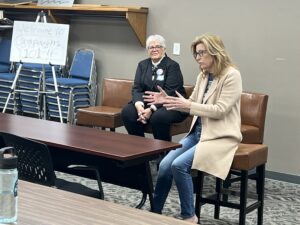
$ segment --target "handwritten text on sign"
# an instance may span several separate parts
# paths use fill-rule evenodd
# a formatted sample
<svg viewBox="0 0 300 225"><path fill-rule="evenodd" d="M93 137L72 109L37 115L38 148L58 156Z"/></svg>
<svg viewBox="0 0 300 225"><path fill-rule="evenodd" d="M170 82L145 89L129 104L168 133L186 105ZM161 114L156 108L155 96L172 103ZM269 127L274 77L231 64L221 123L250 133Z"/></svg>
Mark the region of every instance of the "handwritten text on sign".
<svg viewBox="0 0 300 225"><path fill-rule="evenodd" d="M74 0L38 0L38 1L37 5L40 6L72 6L74 2Z"/></svg>
<svg viewBox="0 0 300 225"><path fill-rule="evenodd" d="M21 62L37 63L46 64L65 65L67 52L69 25L33 22L15 21L13 29L12 44L11 48L10 61L17 62L23 61Z"/></svg>

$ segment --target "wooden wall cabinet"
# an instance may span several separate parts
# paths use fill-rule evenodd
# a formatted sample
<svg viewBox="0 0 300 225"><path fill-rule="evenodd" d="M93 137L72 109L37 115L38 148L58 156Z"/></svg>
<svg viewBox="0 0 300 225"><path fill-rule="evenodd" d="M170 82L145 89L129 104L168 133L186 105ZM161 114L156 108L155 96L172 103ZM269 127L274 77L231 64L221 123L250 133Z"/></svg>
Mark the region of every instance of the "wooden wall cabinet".
<svg viewBox="0 0 300 225"><path fill-rule="evenodd" d="M3 10L7 18L13 18L19 15L37 15L40 11L44 11L54 22L66 23L74 16L100 17L110 18L125 19L129 24L133 30L141 45L145 47L146 41L147 18L148 12L148 8L140 7L126 7L90 4L75 4L71 7L62 7L42 6L38 6L34 3L21 5L9 5L0 3L0 10Z"/></svg>

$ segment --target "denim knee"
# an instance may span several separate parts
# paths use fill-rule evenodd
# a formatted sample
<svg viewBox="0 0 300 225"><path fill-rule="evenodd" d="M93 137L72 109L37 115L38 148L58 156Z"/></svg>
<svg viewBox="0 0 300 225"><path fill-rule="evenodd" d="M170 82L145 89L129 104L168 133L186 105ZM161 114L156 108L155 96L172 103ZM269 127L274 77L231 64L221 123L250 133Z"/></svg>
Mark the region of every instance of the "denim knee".
<svg viewBox="0 0 300 225"><path fill-rule="evenodd" d="M170 164L167 162L161 161L161 163L159 165L159 176L165 176L172 175L172 172Z"/></svg>
<svg viewBox="0 0 300 225"><path fill-rule="evenodd" d="M182 173L186 173L188 172L188 168L181 162L176 160L174 160L171 166L171 170L173 175L175 175L179 173L179 172Z"/></svg>

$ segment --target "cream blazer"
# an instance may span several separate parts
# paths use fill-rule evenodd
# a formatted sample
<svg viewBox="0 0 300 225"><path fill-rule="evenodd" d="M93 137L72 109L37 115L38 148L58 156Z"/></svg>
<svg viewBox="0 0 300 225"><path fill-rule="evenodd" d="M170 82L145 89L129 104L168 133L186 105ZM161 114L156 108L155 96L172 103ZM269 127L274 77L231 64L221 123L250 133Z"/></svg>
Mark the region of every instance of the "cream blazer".
<svg viewBox="0 0 300 225"><path fill-rule="evenodd" d="M198 170L211 174L224 180L228 174L233 160L234 155L242 138L240 130L241 123L240 112L240 99L242 91L242 82L240 72L236 69L232 67L228 67L219 78L214 78L208 91L204 96L205 89L208 81L208 76L204 76L201 72L198 76L195 87L193 92L189 98L192 102L189 114L194 115L190 131L194 125L198 116L201 116L202 125L202 129L200 141L196 146L192 168Z"/></svg>

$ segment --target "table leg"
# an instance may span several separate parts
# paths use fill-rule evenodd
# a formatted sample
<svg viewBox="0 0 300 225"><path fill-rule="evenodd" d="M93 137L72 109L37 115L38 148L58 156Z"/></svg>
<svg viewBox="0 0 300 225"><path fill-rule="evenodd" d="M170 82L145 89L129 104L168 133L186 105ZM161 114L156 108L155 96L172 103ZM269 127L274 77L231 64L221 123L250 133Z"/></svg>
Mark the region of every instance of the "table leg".
<svg viewBox="0 0 300 225"><path fill-rule="evenodd" d="M147 194L149 195L150 207L151 212L153 209L153 185L152 176L151 172L150 165L149 161L147 161L142 165L144 166L145 180L147 189L141 192L143 193L142 198L140 202L136 207L136 208L140 208L139 209L143 207L147 199Z"/></svg>

